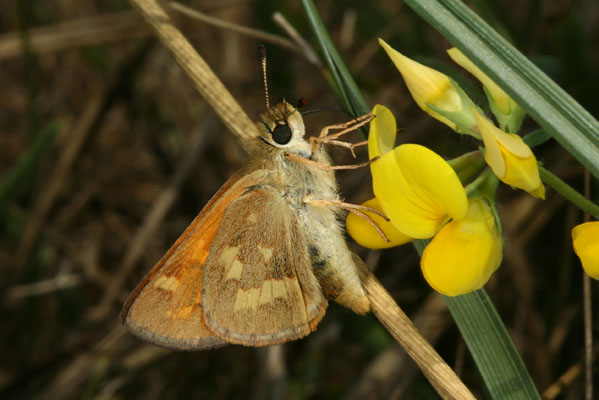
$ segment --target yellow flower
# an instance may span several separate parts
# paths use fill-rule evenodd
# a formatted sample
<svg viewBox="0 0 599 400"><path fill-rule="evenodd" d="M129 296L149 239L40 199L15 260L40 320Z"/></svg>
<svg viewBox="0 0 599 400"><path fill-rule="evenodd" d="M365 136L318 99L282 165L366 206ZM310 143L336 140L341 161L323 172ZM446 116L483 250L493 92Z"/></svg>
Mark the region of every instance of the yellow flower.
<svg viewBox="0 0 599 400"><path fill-rule="evenodd" d="M458 132L472 134L471 128L475 124L470 108L475 106L463 91L458 92L452 81L445 74L423 65L406 57L391 47L380 38L379 43L387 53L403 77L412 96L421 109Z"/></svg>
<svg viewBox="0 0 599 400"><path fill-rule="evenodd" d="M349 213L346 220L346 227L349 234L357 243L364 247L372 249L380 249L394 247L410 242L414 239L405 235L395 228L391 222L385 220L377 214L370 212L364 212L373 220L384 233L389 241L385 241L376 229L366 220L352 213ZM379 211L383 211L377 199L373 198L361 204Z"/></svg>
<svg viewBox="0 0 599 400"><path fill-rule="evenodd" d="M374 193L382 209L397 229L405 235L415 238L431 238L450 218L461 220L466 214L468 207L466 193L455 171L438 155L425 147L414 144L401 145L393 149L396 133L396 125L394 115L385 107L378 105L373 108L373 114L377 117L372 120L369 136L369 158L380 156L371 166Z"/></svg>
<svg viewBox="0 0 599 400"><path fill-rule="evenodd" d="M595 279L599 279L599 220L578 225L572 229L572 235L574 251L578 256L586 273L591 277Z"/></svg>
<svg viewBox="0 0 599 400"><path fill-rule="evenodd" d="M424 250L421 261L421 266L424 277L433 289L447 296L455 296L467 293L481 288L489 279L491 275L501 264L503 243L494 216L490 207L482 198L474 198L469 200L469 207L466 217L460 221L451 221L441 229Z"/></svg>
<svg viewBox="0 0 599 400"><path fill-rule="evenodd" d="M447 51L452 60L476 77L483 85L488 98L490 106L502 129L512 132L517 132L526 113L515 101L458 49L455 47Z"/></svg>
<svg viewBox="0 0 599 400"><path fill-rule="evenodd" d="M545 199L545 189L540 179L537 161L531 149L525 144L520 136L502 131L486 118L473 110L477 124L483 139L485 146L485 160L499 179L509 185L525 190L535 197L541 199Z"/></svg>

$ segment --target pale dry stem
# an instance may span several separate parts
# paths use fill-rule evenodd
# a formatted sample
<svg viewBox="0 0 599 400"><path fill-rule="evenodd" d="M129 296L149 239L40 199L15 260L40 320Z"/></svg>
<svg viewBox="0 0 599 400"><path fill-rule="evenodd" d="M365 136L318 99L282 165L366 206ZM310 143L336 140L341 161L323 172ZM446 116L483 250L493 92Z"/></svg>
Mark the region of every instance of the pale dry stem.
<svg viewBox="0 0 599 400"><path fill-rule="evenodd" d="M89 46L126 40L131 40L132 38L149 36L150 32L136 13L130 11L97 17L85 18L32 29L28 32L28 50L35 54L45 54L75 48L81 46ZM11 32L0 35L0 60L21 57L23 53L23 38L21 32Z"/></svg>
<svg viewBox="0 0 599 400"><path fill-rule="evenodd" d="M175 1L167 3L171 8L189 17L202 22L219 28L238 33L245 36L250 37L279 46L303 55L300 49L291 41L283 37L259 30L243 26L209 16Z"/></svg>
<svg viewBox="0 0 599 400"><path fill-rule="evenodd" d="M239 139L247 149L251 140L259 135L253 123L204 60L195 50L179 30L175 27L167 14L155 0L131 0L131 3L139 9L142 15L155 31L159 39L192 81L196 88L208 103L212 106L223 122Z"/></svg>

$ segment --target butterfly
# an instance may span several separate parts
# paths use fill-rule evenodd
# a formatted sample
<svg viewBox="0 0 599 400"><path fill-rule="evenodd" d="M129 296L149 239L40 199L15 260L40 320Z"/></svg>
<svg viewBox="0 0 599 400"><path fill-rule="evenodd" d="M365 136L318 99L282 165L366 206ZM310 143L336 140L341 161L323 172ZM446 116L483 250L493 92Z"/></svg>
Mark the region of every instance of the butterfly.
<svg viewBox="0 0 599 400"><path fill-rule="evenodd" d="M348 249L339 219L347 204L340 201L334 170L327 152L319 141L306 139L303 119L298 109L284 101L268 109L256 124L260 135L255 139L249 161L223 185L163 257L137 286L125 302L121 315L122 320L132 333L154 344L174 349L195 350L214 348L228 343L252 346L273 345L301 338L313 331L324 316L329 300L333 300L362 315L370 310L370 304L359 279L358 270L364 263ZM369 121L369 116L331 128L349 127L342 132L353 130ZM327 128L320 133L326 139Z"/></svg>

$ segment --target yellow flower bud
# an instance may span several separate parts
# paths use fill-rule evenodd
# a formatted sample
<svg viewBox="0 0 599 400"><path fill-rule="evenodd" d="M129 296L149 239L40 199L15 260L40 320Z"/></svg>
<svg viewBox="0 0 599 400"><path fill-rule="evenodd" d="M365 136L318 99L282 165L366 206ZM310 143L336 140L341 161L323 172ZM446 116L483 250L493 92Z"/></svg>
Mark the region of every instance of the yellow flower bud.
<svg viewBox="0 0 599 400"><path fill-rule="evenodd" d="M465 95L458 92L450 80L445 74L423 65L403 55L391 47L380 38L379 43L387 53L403 77L408 88L412 96L421 109L433 117L447 125L456 131L465 132L470 126L474 125L469 108L471 104L464 107L463 102ZM449 113L453 114L457 113L466 115L461 115L461 119L466 119L466 129L462 129L456 124L455 120L451 120L434 109L442 110L444 113ZM435 109L431 108L432 105Z"/></svg>
<svg viewBox="0 0 599 400"><path fill-rule="evenodd" d="M572 229L572 235L574 251L580 259L585 272L591 277L599 280L599 220L578 225Z"/></svg>
<svg viewBox="0 0 599 400"><path fill-rule="evenodd" d="M491 275L501 264L503 244L496 222L495 217L489 205L481 198L474 198L469 201L468 213L462 221L450 221L441 229L424 250L421 261L421 268L426 281L437 291L448 296L455 296L468 293L481 288L489 279Z"/></svg>
<svg viewBox="0 0 599 400"><path fill-rule="evenodd" d="M518 135L504 132L498 128L488 119L473 110L477 124L483 139L485 146L485 160L499 179L509 185L525 190L535 197L541 199L545 199L545 189L540 179L537 161L532 151Z"/></svg>
<svg viewBox="0 0 599 400"><path fill-rule="evenodd" d="M481 70L458 49L455 47L447 51L452 60L476 77L483 85L489 101L492 110L501 128L511 132L517 132L526 113L513 99Z"/></svg>

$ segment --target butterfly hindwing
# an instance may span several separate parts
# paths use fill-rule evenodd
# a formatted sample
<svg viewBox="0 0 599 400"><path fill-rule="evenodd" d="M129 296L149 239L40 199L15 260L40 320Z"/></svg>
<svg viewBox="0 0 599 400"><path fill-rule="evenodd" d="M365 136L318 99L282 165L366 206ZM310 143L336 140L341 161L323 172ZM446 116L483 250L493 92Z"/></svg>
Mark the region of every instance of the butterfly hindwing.
<svg viewBox="0 0 599 400"><path fill-rule="evenodd" d="M212 244L228 206L251 186L259 182L263 172L257 171L247 175L237 174L224 184L165 255L134 290L127 300L121 313L121 317L126 326L135 334L148 341L165 347L190 350L215 347L226 343L206 326L203 314L201 292L203 271Z"/></svg>
<svg viewBox="0 0 599 400"><path fill-rule="evenodd" d="M256 346L275 344L303 337L313 330L324 314L327 304L317 280L312 271L307 247L296 220L296 216L280 193L268 186L256 186L248 189L245 194L232 202L228 207L212 246L204 271L203 284L203 300L206 325L227 342Z"/></svg>

